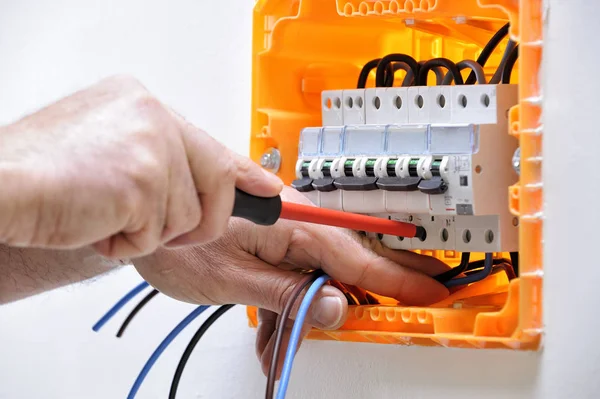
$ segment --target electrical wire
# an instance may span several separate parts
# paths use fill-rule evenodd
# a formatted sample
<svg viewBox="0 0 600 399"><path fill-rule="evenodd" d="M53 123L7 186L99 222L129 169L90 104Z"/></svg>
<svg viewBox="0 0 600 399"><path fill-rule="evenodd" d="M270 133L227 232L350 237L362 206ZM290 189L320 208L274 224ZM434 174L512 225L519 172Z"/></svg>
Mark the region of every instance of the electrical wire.
<svg viewBox="0 0 600 399"><path fill-rule="evenodd" d="M487 62L489 58L493 53L501 41L508 35L510 25L511 24L507 23L494 34L490 40L485 46L477 59L477 63L484 67ZM468 77L465 82L465 84L474 84L476 81L476 77L474 71Z"/></svg>
<svg viewBox="0 0 600 399"><path fill-rule="evenodd" d="M444 283L452 279L465 272L469 266L470 254L469 252L463 252L461 256L461 261L459 265L453 268L435 276L434 275L434 279L441 283Z"/></svg>
<svg viewBox="0 0 600 399"><path fill-rule="evenodd" d="M516 276L519 276L519 252L510 252L511 263Z"/></svg>
<svg viewBox="0 0 600 399"><path fill-rule="evenodd" d="M500 83L502 76L502 72L504 71L507 60L510 54L513 50L516 47L517 43L510 39L509 39L501 60L497 69L494 74L490 80L489 84L496 84Z"/></svg>
<svg viewBox="0 0 600 399"><path fill-rule="evenodd" d="M492 269L491 275L504 271L506 274L509 281L510 281L516 278L516 276L513 268L511 264L503 262L504 263L495 264ZM471 275L480 272L477 270L472 270L465 272L465 275Z"/></svg>
<svg viewBox="0 0 600 399"><path fill-rule="evenodd" d="M457 63L456 66L460 72L464 69L469 68L475 73L476 77L477 84L486 84L486 80L485 73L482 67L476 61L472 60L464 60ZM449 85L454 79L453 74L447 73L442 81L441 85Z"/></svg>
<svg viewBox="0 0 600 399"><path fill-rule="evenodd" d="M484 266L483 270L465 277L460 278L456 278L445 282L444 285L448 288L469 284L480 281L484 279L489 276L492 271L493 267L493 253L486 253L485 256Z"/></svg>
<svg viewBox="0 0 600 399"><path fill-rule="evenodd" d="M401 86L410 86L412 79L409 79L410 76L412 76L412 70L408 64L404 62L392 63L392 74L386 74L385 85L387 87L393 87L395 79L395 72L399 70L404 70L406 73Z"/></svg>
<svg viewBox="0 0 600 399"><path fill-rule="evenodd" d="M210 306L206 306L202 305L197 307L173 329L154 351L140 372L133 385L127 397L129 399L134 399L142 383L157 360L168 346L187 326Z"/></svg>
<svg viewBox="0 0 600 399"><path fill-rule="evenodd" d="M304 289L316 280L320 276L324 273L320 269L307 275L295 286L288 299L280 316L276 332L276 336L273 351L267 376L267 381L265 399L272 399L274 395L274 391L278 366L279 355L283 340L286 323L290 316L294 304Z"/></svg>
<svg viewBox="0 0 600 399"><path fill-rule="evenodd" d="M436 77L436 85L441 85L444 78L444 73L442 69L438 67L433 67L431 70L433 71ZM409 70L406 75L402 85L404 86L408 86L412 85L414 80L414 76L412 72L412 70ZM419 61L419 67L421 68L423 64L427 61Z"/></svg>
<svg viewBox="0 0 600 399"><path fill-rule="evenodd" d="M300 338L303 324L313 299L319 290L330 278L329 276L324 274L316 279L309 288L301 303L300 307L297 313L290 337L283 366L282 374L276 398L281 399L285 398L295 354Z"/></svg>
<svg viewBox="0 0 600 399"><path fill-rule="evenodd" d="M147 287L150 285L144 281L140 283L126 294L97 321L92 327L92 331L98 332L115 314L137 295Z"/></svg>
<svg viewBox="0 0 600 399"><path fill-rule="evenodd" d="M412 57L408 55L404 54L389 54L382 58L377 67L376 74L376 87L390 87L385 85L386 83L386 71L390 63L397 62L403 62L407 64L412 70L414 76L418 76L419 66L416 60Z"/></svg>
<svg viewBox="0 0 600 399"><path fill-rule="evenodd" d="M179 362L172 381L169 394L169 399L175 399L182 374L191 355L199 341L207 330L224 314L234 306L230 304L221 306L206 319L191 339L184 352Z"/></svg>
<svg viewBox="0 0 600 399"><path fill-rule="evenodd" d="M117 333L115 337L119 338L123 335L126 329L131 322L143 307L160 292L154 288L152 291L143 298L129 314L122 324Z"/></svg>
<svg viewBox="0 0 600 399"><path fill-rule="evenodd" d="M518 58L519 54L519 45L517 45L511 52L506 61L506 64L502 73L502 84L510 84L511 77L513 68Z"/></svg>
<svg viewBox="0 0 600 399"><path fill-rule="evenodd" d="M434 67L444 67L453 75L455 83L459 85L465 84L464 83L463 79L455 63L450 60L446 58L434 58L424 63L422 67L421 67L417 76L416 83L417 86L427 86L427 77L430 70Z"/></svg>
<svg viewBox="0 0 600 399"><path fill-rule="evenodd" d="M381 58L377 58L370 61L365 64L361 70L358 80L357 85L357 89L362 89L366 88L366 84L369 76L372 70L376 68L381 60ZM390 73L393 77L393 69L391 65L388 65L386 72L386 81L390 75Z"/></svg>

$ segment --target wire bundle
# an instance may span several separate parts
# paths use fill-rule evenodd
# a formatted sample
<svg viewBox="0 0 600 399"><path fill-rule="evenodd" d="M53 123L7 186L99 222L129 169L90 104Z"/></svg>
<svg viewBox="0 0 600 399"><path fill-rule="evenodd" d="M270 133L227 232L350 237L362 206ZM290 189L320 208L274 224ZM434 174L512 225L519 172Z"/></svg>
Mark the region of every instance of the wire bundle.
<svg viewBox="0 0 600 399"><path fill-rule="evenodd" d="M427 86L428 72L433 71L436 76L436 85L449 85L453 82L457 85L465 84L469 85L474 83L487 84L483 68L500 43L508 34L510 25L507 23L493 35L476 60L463 60L457 63L445 58L435 58L428 61L417 62L414 58L406 54L395 53L371 60L364 65L359 75L357 89L364 89L371 71L375 70L375 87L394 87L395 71L404 70L406 74L402 82L402 87L413 86ZM518 46L514 41L509 40L498 68L490 80L489 84L509 84L513 68L518 57ZM465 81L460 72L465 69L472 69ZM448 71L444 76L442 68Z"/></svg>

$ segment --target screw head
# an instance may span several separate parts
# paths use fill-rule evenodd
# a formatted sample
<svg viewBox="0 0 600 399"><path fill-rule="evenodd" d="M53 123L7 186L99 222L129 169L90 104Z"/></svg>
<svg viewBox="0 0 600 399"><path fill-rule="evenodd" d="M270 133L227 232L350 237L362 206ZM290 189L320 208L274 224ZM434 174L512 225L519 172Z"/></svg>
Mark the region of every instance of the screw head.
<svg viewBox="0 0 600 399"><path fill-rule="evenodd" d="M514 154L512 159L512 163L513 167L516 172L516 173L520 175L520 148L517 148Z"/></svg>
<svg viewBox="0 0 600 399"><path fill-rule="evenodd" d="M278 173L281 163L281 156L279 151L275 148L268 148L265 152L261 157L260 161L260 165L267 170L273 173Z"/></svg>

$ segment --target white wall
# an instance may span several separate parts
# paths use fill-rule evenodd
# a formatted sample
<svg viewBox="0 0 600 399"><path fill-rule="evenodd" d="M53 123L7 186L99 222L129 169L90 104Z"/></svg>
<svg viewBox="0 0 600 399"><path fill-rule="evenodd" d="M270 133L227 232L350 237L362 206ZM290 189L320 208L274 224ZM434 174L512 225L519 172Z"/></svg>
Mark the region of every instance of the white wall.
<svg viewBox="0 0 600 399"><path fill-rule="evenodd" d="M592 192L600 192L595 151L600 142L596 126L598 82L592 80L599 61L592 39L599 34L596 18L600 11L596 1L551 1L546 61L545 178L546 201L545 308L547 330L543 354L502 351L458 350L324 342L305 343L297 358L288 398L484 398L593 398L600 392L600 346L597 341L600 270L597 259L587 258L586 248L597 248L595 229L600 223L600 214L573 203L573 193L580 199ZM165 102L239 152L247 152L249 119L251 18L252 1L225 2L235 11L224 12L223 2L192 0L108 0L100 1L56 0L0 0L0 123L4 123L113 72L133 73ZM0 398L123 398L145 360L168 331L193 308L160 296L141 313L122 340L112 337L123 314L95 335L89 327L120 295L140 280L131 268L91 282L0 308ZM242 308L225 315L204 337L189 364L181 383L180 398L263 398L264 380L254 356L254 331L248 328ZM174 368L198 321L167 350L142 387L138 398L165 398ZM577 71L573 73L571 62L576 62Z"/></svg>

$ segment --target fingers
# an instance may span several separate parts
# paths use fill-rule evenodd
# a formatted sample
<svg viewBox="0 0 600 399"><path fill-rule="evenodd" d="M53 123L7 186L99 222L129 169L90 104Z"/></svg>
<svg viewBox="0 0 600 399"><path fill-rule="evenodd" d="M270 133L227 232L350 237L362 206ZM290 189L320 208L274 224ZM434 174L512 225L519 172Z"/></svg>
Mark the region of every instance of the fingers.
<svg viewBox="0 0 600 399"><path fill-rule="evenodd" d="M279 269L249 254L244 254L233 264L229 262L225 265L214 264L215 269L228 270L218 276L216 280L208 289L207 296L221 303L241 303L281 313L289 300L293 290L305 276L296 272ZM343 293L333 287L325 285L321 288L314 297L306 317L306 323L324 329L337 329L344 323L347 312L347 301ZM301 302L302 294L292 309L290 317L294 318Z"/></svg>
<svg viewBox="0 0 600 399"><path fill-rule="evenodd" d="M347 284L354 285L381 295L392 297L405 304L416 305L426 305L440 301L450 294L444 286L428 276L447 270L447 266L442 262L434 258L406 252L390 250L367 242L363 243L343 229L280 220L276 225L270 228L257 228L263 233L258 235L258 242L256 246L256 255L268 262L276 264L278 258L301 267L320 267L333 278ZM279 249L285 248L285 254ZM289 245L281 245L285 241Z"/></svg>
<svg viewBox="0 0 600 399"><path fill-rule="evenodd" d="M261 368L266 377L268 373L273 354L279 316L275 313L264 309L259 309L258 314L258 327L256 345L256 350L257 356L261 364ZM294 321L289 318L285 324L285 328L281 345L281 349L278 355L276 379L279 379L280 377L286 352L289 342ZM297 352L302 344L303 340L310 331L310 325L304 324L301 331L300 338L296 351Z"/></svg>
<svg viewBox="0 0 600 399"><path fill-rule="evenodd" d="M201 205L190 170L189 169L187 162L175 162L169 170L169 187L168 191L166 217L161 239L161 243L167 243L177 237L189 232L194 229L199 225L202 215Z"/></svg>
<svg viewBox="0 0 600 399"><path fill-rule="evenodd" d="M227 223L233 210L236 187L253 195L269 197L278 195L283 186L281 180L274 175L265 171L249 159L234 153L200 130L189 124L181 118L180 122L183 128L183 138L191 174L200 202L202 216L198 225L191 231L169 242L168 246L176 246L211 241L222 235L227 228Z"/></svg>

